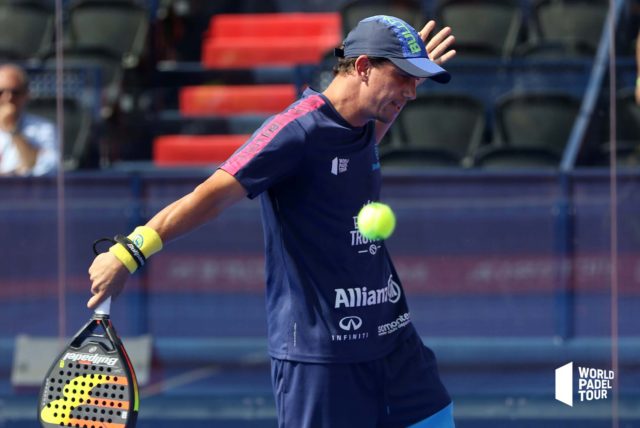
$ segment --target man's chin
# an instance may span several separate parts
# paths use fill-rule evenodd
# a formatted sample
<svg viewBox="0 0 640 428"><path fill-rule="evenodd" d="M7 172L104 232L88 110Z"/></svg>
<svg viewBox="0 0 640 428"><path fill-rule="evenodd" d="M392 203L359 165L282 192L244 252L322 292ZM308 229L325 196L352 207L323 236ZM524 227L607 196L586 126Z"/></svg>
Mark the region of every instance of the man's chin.
<svg viewBox="0 0 640 428"><path fill-rule="evenodd" d="M398 115L397 113L393 113L393 114L380 115L380 116L376 118L376 120L385 124L390 124L394 122Z"/></svg>

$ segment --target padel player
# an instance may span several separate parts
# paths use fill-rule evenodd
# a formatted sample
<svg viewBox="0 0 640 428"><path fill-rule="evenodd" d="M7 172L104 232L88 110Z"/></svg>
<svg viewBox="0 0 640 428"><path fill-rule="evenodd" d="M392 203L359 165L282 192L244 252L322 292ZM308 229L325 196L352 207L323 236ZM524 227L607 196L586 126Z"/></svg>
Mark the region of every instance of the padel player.
<svg viewBox="0 0 640 428"><path fill-rule="evenodd" d="M163 209L144 226L138 227L128 238L135 247L116 243L108 252L97 256L89 270L93 295L87 306L94 307L107 296L119 293L129 272L135 271L141 261L133 248L148 258L166 242L197 228L243 197L260 198L265 239L269 352L272 358L272 379L280 428L395 428L406 427L453 428L452 401L440 380L433 352L424 346L411 321L403 289L383 241L368 242L357 236L354 218L365 203L379 200L381 181L377 144L407 102L415 99L418 85L426 78L445 84L451 76L439 66L456 54L450 48L454 38L447 27L424 44L436 24L431 20L420 33L398 18L380 15L364 19L350 32L336 54L340 57L332 83L321 93L309 89L286 110L267 120L215 173L187 195Z"/></svg>

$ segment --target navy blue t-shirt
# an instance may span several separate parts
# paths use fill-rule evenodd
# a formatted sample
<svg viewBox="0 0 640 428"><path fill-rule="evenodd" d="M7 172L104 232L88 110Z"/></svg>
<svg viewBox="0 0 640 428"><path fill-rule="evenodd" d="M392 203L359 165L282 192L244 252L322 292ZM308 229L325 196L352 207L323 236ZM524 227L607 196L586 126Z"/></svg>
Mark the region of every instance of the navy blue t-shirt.
<svg viewBox="0 0 640 428"><path fill-rule="evenodd" d="M360 208L368 202L379 200L381 181L380 169L373 121L363 127L353 127L344 120L323 95L308 88L300 99L281 113L267 120L220 168L233 175L247 191L250 198L260 197L265 238L268 330L270 355L275 358L308 362L359 362L379 358L391 352L399 341L407 337L413 330L403 290L383 241L370 241L360 235L355 221Z"/></svg>

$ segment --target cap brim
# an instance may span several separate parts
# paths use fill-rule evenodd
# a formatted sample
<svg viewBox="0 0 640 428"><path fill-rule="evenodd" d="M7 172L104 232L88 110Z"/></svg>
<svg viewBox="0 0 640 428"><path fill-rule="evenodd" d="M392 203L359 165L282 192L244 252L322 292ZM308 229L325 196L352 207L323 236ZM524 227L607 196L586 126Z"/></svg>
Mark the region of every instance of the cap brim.
<svg viewBox="0 0 640 428"><path fill-rule="evenodd" d="M398 67L407 73L413 76L423 78L429 78L439 83L448 83L452 77L447 71L430 60L425 58L387 58Z"/></svg>

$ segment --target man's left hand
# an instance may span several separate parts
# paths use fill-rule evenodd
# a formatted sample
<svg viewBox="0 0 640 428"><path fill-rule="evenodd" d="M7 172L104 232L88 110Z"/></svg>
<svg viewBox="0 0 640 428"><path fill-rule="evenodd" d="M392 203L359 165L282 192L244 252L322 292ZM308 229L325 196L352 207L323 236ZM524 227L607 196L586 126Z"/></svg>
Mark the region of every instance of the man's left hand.
<svg viewBox="0 0 640 428"><path fill-rule="evenodd" d="M429 40L429 36L436 26L436 22L431 19L419 32L419 34L425 44L429 58L438 65L442 65L454 57L457 53L451 47L455 41L455 36L452 35L452 31L450 27L445 27L442 29Z"/></svg>

